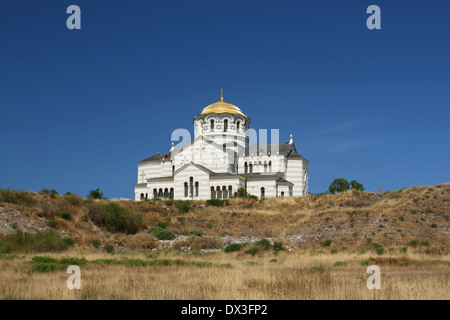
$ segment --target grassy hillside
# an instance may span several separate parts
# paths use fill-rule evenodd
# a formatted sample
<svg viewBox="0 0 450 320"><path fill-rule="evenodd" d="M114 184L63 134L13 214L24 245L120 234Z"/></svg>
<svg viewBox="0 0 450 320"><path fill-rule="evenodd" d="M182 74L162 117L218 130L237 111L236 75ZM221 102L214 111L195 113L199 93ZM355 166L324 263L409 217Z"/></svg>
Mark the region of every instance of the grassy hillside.
<svg viewBox="0 0 450 320"><path fill-rule="evenodd" d="M263 238L268 238L273 241L278 240L297 250L321 248L358 251L366 249L368 245L375 243L385 247L408 246L414 250L446 254L450 228L450 183L433 186L414 187L381 194L369 192L348 191L340 194L312 195L302 197L267 199L263 201L231 199L228 206L218 207L206 206L204 201L187 201L188 205L171 201L151 201L143 202L98 200L84 199L74 195L50 197L46 195L3 189L0 193L0 234L12 234L19 230L30 233L46 230L52 230L61 237L69 237L75 240L75 246L92 246L93 239L99 241L101 246L108 242L118 250L166 247L191 248L194 240L199 243L194 248L203 249L219 248L231 242L249 242ZM177 236L172 242L159 241L146 230L159 224ZM193 240L187 235L195 229L205 236Z"/></svg>

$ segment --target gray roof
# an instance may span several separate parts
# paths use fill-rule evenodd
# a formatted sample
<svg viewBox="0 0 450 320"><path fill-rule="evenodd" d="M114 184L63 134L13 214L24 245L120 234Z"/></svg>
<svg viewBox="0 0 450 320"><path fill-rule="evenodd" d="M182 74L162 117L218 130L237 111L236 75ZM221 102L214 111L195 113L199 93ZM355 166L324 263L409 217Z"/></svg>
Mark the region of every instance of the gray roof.
<svg viewBox="0 0 450 320"><path fill-rule="evenodd" d="M169 152L161 154L159 153L143 160L138 163L144 162L151 161L160 161L164 159L170 159L171 157L171 152Z"/></svg>
<svg viewBox="0 0 450 320"><path fill-rule="evenodd" d="M247 146L243 152L245 152L245 156L249 156L252 152L256 157L262 152L279 152L279 154L284 155L289 158L304 158L298 154L294 143L291 144L288 142L285 143L265 144L251 145Z"/></svg>

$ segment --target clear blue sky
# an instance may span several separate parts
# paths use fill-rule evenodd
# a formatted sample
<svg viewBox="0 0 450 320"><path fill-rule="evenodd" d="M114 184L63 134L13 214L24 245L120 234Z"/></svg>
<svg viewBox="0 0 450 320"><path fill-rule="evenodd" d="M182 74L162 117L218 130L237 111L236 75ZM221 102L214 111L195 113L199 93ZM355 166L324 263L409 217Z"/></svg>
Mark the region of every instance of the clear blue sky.
<svg viewBox="0 0 450 320"><path fill-rule="evenodd" d="M168 152L172 130L179 128L193 130L192 119L207 105L220 99L220 88L224 88L226 100L238 106L251 118L253 128L280 129L281 140L287 140L292 132L299 153L310 160L310 193L324 192L334 178L357 179L370 191L391 190L403 187L450 182L450 19L450 3L446 1L383 1L379 0L325 1L219 1L209 0L175 1L97 0L45 1L2 0L0 4L0 187L38 191L44 188L56 188L61 194L70 191L86 197L89 190L99 187L109 198L132 197L137 177L137 162L157 152ZM366 8L372 4L380 5L382 30L366 29ZM81 7L82 30L68 30L66 9L72 3Z"/></svg>

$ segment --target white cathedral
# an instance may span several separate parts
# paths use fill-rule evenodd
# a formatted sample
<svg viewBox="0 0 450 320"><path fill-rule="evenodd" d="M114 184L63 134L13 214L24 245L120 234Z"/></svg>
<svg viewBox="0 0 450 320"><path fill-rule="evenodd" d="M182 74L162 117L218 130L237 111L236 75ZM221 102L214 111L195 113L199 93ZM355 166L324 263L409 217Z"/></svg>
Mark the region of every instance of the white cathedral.
<svg viewBox="0 0 450 320"><path fill-rule="evenodd" d="M138 163L138 180L135 186L135 201L155 198L188 200L229 199L240 187L244 187L249 194L255 195L259 198L299 196L308 194L308 160L301 156L297 151L291 134L290 141L285 143L257 144L249 144L249 136L254 138L256 130L250 129L250 118L243 113L240 108L223 100L223 90L221 99L203 109L201 113L194 118L194 139L182 147L176 149L173 143L169 152L154 155Z"/></svg>

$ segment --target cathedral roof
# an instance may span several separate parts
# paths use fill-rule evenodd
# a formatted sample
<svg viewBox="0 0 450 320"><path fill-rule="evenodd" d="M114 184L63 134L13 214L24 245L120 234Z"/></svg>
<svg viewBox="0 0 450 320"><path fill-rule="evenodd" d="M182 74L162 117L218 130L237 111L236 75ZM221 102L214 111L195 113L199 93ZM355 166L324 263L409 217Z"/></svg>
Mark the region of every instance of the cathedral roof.
<svg viewBox="0 0 450 320"><path fill-rule="evenodd" d="M224 101L223 96L223 88L221 91L221 100L209 105L202 110L201 114L204 115L212 113L225 113L236 114L241 115L248 118L241 110L241 109L234 105L226 101Z"/></svg>
<svg viewBox="0 0 450 320"><path fill-rule="evenodd" d="M138 163L144 162L151 161L160 161L164 159L170 159L171 157L171 152L169 152L161 154L159 153L143 160Z"/></svg>
<svg viewBox="0 0 450 320"><path fill-rule="evenodd" d="M271 144L266 144L250 145L245 148L245 156L248 156L252 154L257 155L263 150L269 152L274 152L278 151L280 155L284 154L288 158L294 158L305 159L299 154L298 154L294 143L293 143L285 142L287 143Z"/></svg>

